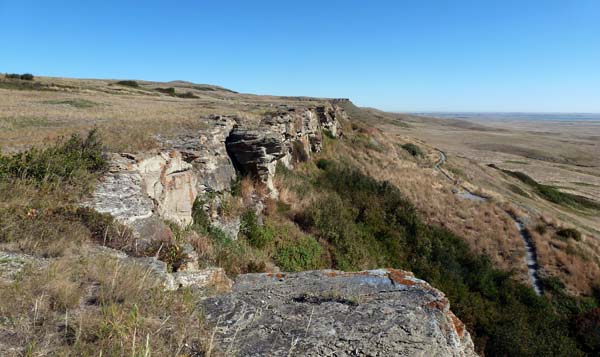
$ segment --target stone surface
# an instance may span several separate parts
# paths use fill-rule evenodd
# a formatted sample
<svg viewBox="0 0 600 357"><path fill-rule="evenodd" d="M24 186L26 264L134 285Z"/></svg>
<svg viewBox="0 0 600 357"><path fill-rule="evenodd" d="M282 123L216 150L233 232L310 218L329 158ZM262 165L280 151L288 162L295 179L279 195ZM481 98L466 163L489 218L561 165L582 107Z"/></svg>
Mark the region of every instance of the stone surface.
<svg viewBox="0 0 600 357"><path fill-rule="evenodd" d="M283 356L294 355L317 356L331 355L340 356L476 356L470 336L462 323L450 310L448 301L442 293L403 270L382 270L348 273L328 270L287 274L250 274L239 276L231 293L207 299L201 303L205 313L205 322L214 329L215 350L228 355L253 356Z"/></svg>
<svg viewBox="0 0 600 357"><path fill-rule="evenodd" d="M42 265L46 264L46 259L38 258L25 254L0 251L0 282L8 283L13 281L24 269L30 266L34 266L38 267Z"/></svg>
<svg viewBox="0 0 600 357"><path fill-rule="evenodd" d="M182 225L186 225L191 223L192 206L197 194L196 176L192 173L192 165L184 161L180 152L176 151L164 152L153 155L144 155L134 156L130 154L111 155L109 173L103 176L95 191L91 201L87 204L102 213L109 213L122 222L131 224L137 221L149 218L155 213L162 218L171 220Z"/></svg>
<svg viewBox="0 0 600 357"><path fill-rule="evenodd" d="M168 153L162 152L160 154L141 160L137 163L137 167L142 178L142 187L148 197L154 201L157 212L160 217L173 221L182 225L187 225L192 223L192 206L197 194L196 181L196 177L192 172L192 165L184 161L180 152L176 151L172 151Z"/></svg>
<svg viewBox="0 0 600 357"><path fill-rule="evenodd" d="M154 205L151 199L142 190L142 178L138 170L134 157L127 154L112 154L109 158L109 168L108 173L103 176L98 184L91 200L87 205L95 208L98 212L110 214L117 219L125 223L132 223L140 219L148 218L152 216Z"/></svg>

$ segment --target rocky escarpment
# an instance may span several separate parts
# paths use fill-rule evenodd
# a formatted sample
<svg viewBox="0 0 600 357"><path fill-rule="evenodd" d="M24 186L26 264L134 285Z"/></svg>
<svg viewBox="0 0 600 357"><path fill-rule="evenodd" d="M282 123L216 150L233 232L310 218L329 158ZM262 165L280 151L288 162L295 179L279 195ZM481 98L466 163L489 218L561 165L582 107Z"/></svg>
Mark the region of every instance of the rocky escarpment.
<svg viewBox="0 0 600 357"><path fill-rule="evenodd" d="M215 352L244 356L284 356L295 355L318 356L332 355L345 356L388 356L395 355L418 356L476 356L470 336L461 321L456 318L449 308L449 303L442 293L403 270L378 270L349 273L328 270L286 274L246 274L237 279L231 293L207 299L202 304L206 321L214 331L213 343Z"/></svg>
<svg viewBox="0 0 600 357"><path fill-rule="evenodd" d="M236 117L214 116L207 118L209 126L206 130L173 138L157 138L162 147L160 151L136 154L111 154L109 173L104 176L88 205L103 213L109 213L121 221L133 227L138 234L153 221L168 220L186 226L192 222L192 207L197 197L204 198L210 193L218 198L229 190L236 174L252 176L266 184L274 196L276 191L272 181L278 163L291 167L295 156L305 160L314 152L321 151L323 135L338 136L342 134L339 119L345 117L345 112L331 104L312 108L281 108L276 112L265 115L258 123L248 124ZM233 239L237 235L234 223L229 230ZM212 217L216 222L226 227L228 222L219 222L219 217Z"/></svg>

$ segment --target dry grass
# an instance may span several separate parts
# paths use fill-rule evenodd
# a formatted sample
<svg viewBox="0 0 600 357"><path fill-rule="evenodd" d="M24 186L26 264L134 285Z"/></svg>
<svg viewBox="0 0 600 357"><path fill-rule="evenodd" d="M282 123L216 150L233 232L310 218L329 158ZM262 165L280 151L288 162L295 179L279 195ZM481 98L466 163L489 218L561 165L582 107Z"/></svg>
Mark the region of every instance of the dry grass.
<svg viewBox="0 0 600 357"><path fill-rule="evenodd" d="M189 291L165 292L158 282L146 268L107 257L78 255L55 260L44 270L32 268L21 275L17 281L0 286L0 355L131 355L136 356L190 354L203 352L205 348L206 334L202 327L201 312L196 309L196 296Z"/></svg>
<svg viewBox="0 0 600 357"><path fill-rule="evenodd" d="M208 114L233 115L248 123L258 121L264 113L273 111L277 106L293 104L314 105L321 102L314 99L291 98L235 94L217 87L197 85L185 82L157 83L140 81L140 89L113 84L117 81L99 80L82 80L36 77L36 81L43 85L43 90L24 90L2 89L4 79L0 79L0 149L5 151L22 150L29 147L34 143L40 143L73 133L86 131L95 126L99 128L109 149L116 152L134 152L156 148L155 135L169 136L206 129ZM192 92L197 98L187 99L161 94L156 87L175 87L178 92Z"/></svg>

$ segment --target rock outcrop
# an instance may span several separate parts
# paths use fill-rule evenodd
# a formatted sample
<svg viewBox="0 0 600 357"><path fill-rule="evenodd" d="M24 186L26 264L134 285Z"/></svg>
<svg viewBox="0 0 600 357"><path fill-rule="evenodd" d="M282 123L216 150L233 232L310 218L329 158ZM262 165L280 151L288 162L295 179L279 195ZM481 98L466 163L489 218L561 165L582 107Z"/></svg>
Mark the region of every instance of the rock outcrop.
<svg viewBox="0 0 600 357"><path fill-rule="evenodd" d="M227 149L236 169L244 175L251 175L263 181L274 195L278 194L272 182L278 162L290 168L294 160L302 161L309 158L311 153L320 151L322 147L323 135L328 135L335 137L342 135L339 119L346 116L342 110L330 105L307 109L285 108L263 119L257 128L248 128L241 126L236 126L226 141Z"/></svg>
<svg viewBox="0 0 600 357"><path fill-rule="evenodd" d="M469 334L460 320L450 311L448 302L442 293L411 274L400 270L378 270L348 273L328 270L286 274L250 274L239 276L231 293L210 298L202 302L206 321L214 330L214 349L227 354L245 356L283 356L294 355L317 356L331 355L344 356L388 356L395 355L418 356L475 356L474 347Z"/></svg>
<svg viewBox="0 0 600 357"><path fill-rule="evenodd" d="M311 153L321 151L324 132L333 137L341 135L340 118L345 118L345 112L329 104L311 108L281 108L278 112L267 115L258 123L250 125L235 117L213 116L207 118L208 128L200 132L172 138L156 137L161 144L161 150L153 153L129 154L112 154L109 172L102 180L88 205L103 213L109 213L121 221L134 227L139 234L146 222L153 222L152 217L169 220L184 226L192 222L192 207L197 196L204 197L209 193L220 194L229 190L238 170L241 175L251 175L265 183L273 194L277 194L272 182L277 163L291 167L295 155L307 159ZM227 228L237 226L231 222L217 222Z"/></svg>

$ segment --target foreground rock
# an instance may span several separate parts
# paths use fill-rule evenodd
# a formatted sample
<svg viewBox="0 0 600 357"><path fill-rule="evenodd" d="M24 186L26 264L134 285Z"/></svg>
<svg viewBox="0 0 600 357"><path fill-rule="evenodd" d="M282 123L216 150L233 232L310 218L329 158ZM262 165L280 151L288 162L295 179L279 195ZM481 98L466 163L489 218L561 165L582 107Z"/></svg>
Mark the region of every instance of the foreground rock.
<svg viewBox="0 0 600 357"><path fill-rule="evenodd" d="M215 352L244 356L279 356L296 355L319 356L327 355L344 356L388 356L395 355L418 356L475 356L474 348L469 334L460 320L450 311L448 302L442 293L406 272L398 270L378 270L350 273L327 270L289 274L249 274L240 276L235 283L232 293L208 299L202 303L205 313L205 320L215 331L213 344Z"/></svg>

